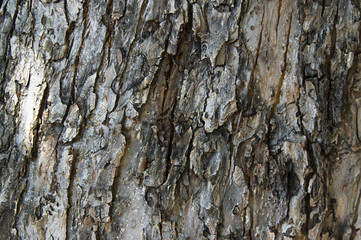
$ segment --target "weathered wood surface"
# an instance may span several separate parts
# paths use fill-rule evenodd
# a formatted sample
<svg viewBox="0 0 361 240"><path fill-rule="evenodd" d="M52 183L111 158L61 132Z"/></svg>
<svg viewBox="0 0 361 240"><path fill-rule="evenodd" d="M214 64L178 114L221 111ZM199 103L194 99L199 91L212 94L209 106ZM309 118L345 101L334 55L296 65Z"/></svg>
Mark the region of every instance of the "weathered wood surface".
<svg viewBox="0 0 361 240"><path fill-rule="evenodd" d="M361 158L361 3L357 0L146 0L98 1L94 0L0 0L0 33L0 239L324 239L361 239L361 207L360 202Z"/></svg>

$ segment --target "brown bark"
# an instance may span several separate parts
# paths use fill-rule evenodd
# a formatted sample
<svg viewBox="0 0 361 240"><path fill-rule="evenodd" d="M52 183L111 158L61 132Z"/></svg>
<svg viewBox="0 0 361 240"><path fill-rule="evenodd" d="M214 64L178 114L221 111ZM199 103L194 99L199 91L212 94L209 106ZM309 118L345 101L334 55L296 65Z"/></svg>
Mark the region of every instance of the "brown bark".
<svg viewBox="0 0 361 240"><path fill-rule="evenodd" d="M0 165L0 239L323 239L361 239L360 173L361 163L361 4L355 0L254 0L161 0L77 1L2 0L0 12Z"/></svg>

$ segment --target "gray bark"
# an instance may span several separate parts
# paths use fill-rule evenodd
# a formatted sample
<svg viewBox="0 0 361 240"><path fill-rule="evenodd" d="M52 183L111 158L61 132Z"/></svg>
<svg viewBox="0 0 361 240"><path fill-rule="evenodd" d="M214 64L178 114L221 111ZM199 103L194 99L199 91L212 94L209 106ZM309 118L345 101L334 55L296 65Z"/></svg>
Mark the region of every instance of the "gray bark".
<svg viewBox="0 0 361 240"><path fill-rule="evenodd" d="M120 0L116 1L78 0L0 0L0 33L0 239L323 239L361 239L361 207L360 203L361 163L361 4L358 0L210 0Z"/></svg>

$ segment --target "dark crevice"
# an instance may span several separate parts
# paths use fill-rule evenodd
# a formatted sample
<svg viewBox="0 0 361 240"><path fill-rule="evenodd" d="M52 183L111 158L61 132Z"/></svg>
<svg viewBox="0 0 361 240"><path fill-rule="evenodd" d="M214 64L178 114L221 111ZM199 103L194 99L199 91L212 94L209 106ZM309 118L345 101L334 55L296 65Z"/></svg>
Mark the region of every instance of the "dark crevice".
<svg viewBox="0 0 361 240"><path fill-rule="evenodd" d="M113 29L110 29L108 33L108 27L107 29L107 34L109 35L106 35L106 41L103 41L108 43L108 53L107 51L108 59L107 63L108 67L110 65L112 48L113 44L114 33ZM105 52L105 49L104 50Z"/></svg>
<svg viewBox="0 0 361 240"><path fill-rule="evenodd" d="M243 3L241 3L242 5L242 15L246 15L247 11L248 12L250 6L250 2L249 0L240 1Z"/></svg>
<svg viewBox="0 0 361 240"><path fill-rule="evenodd" d="M304 204L303 208L303 212L306 216L305 222L301 229L301 233L302 231L305 236L308 236L310 223L310 217L312 209L311 210L310 204L311 196L310 198L310 193L307 193L308 185L309 185L309 181L311 178L312 177L308 177L308 180L305 185L304 192L306 192L306 194L303 200L303 204ZM309 176L312 174L308 175Z"/></svg>
<svg viewBox="0 0 361 240"><path fill-rule="evenodd" d="M120 74L115 77L117 78L120 82L116 92L116 98L114 106L107 114L106 120L107 119L109 118L109 114L115 110L118 106L119 100L121 95L120 92L122 88L123 79L127 69L129 62L129 60L134 50L134 46L139 38L140 34L140 32L143 21L144 16L143 16L145 11L148 4L148 0L143 0L140 9L139 16L136 27L136 31L134 37L134 38L130 44L129 49L126 55L123 68Z"/></svg>
<svg viewBox="0 0 361 240"><path fill-rule="evenodd" d="M149 91L146 102L142 105L139 111L139 122L147 122L151 121L148 117L149 117L148 112L147 114L148 109L152 108L151 104L155 102L157 97L157 81L158 81L163 78L164 70L165 66L170 59L171 59L169 54L165 51L161 54L159 66L158 66L153 78L148 85ZM142 184L143 180L143 173L139 172L139 176L137 177L139 181L139 184ZM176 103L174 103L172 107L173 115L174 117L174 111ZM142 170L143 172L148 168L147 163ZM162 101L161 108L162 110L163 108L164 103ZM159 119L162 119L162 117L158 115ZM165 49L166 49L168 41L167 40ZM169 153L169 148L170 146L168 144L168 151ZM170 121L169 126L173 123ZM150 159L145 160L148 162ZM169 143L172 144L172 141ZM174 132L174 127L173 130Z"/></svg>
<svg viewBox="0 0 361 240"><path fill-rule="evenodd" d="M128 154L130 149L129 145L131 144L131 137L126 134L126 131L121 132L125 138L125 142L123 155L120 157L119 164L116 168L115 171L113 182L111 188L112 195L112 199L110 203L109 204L110 206L109 211L109 215L111 219L113 222L116 216L115 215L115 204L118 199L117 194L120 187L121 181L121 175L122 165L123 159L128 157ZM122 121L121 126L125 126L125 117L123 117Z"/></svg>
<svg viewBox="0 0 361 240"><path fill-rule="evenodd" d="M124 2L124 6L123 11L121 17L122 19L125 15L127 10L128 0L125 0Z"/></svg>
<svg viewBox="0 0 361 240"><path fill-rule="evenodd" d="M64 0L63 5L64 9L64 13L67 24L69 25L69 18L67 10L67 0Z"/></svg>
<svg viewBox="0 0 361 240"><path fill-rule="evenodd" d="M5 85L4 83L6 79L6 70L9 64L10 59L11 58L7 56L10 55L9 49L10 43L10 39L14 32L15 28L15 24L18 14L19 10L19 6L21 2L21 0L17 0L16 5L16 7L12 21L9 31L8 35L6 37L6 42L4 51L4 55L0 60L0 67L3 65L2 73L1 74L2 78L0 80L0 103L6 103L4 89L3 89ZM6 6L4 6L4 10L7 6L7 2L6 1Z"/></svg>
<svg viewBox="0 0 361 240"><path fill-rule="evenodd" d="M73 77L71 82L70 93L70 98L67 102L66 104L67 106L63 117L61 123L64 127L64 122L66 119L68 115L71 105L75 103L76 98L75 93L76 81L80 63L79 62L80 56L82 52L85 39L86 39L86 35L89 19L88 20L89 8L90 0L85 0L83 4L83 25L81 41L79 48L75 57L74 63L73 64L74 68L74 72ZM69 36L73 31L75 26L75 22L73 26L71 23L70 28L67 29L66 36ZM60 79L60 85L62 81ZM62 86L59 88L62 89ZM70 51L69 49L69 53L70 55Z"/></svg>
<svg viewBox="0 0 361 240"><path fill-rule="evenodd" d="M16 204L14 219L14 223L13 226L16 230L16 234L19 240L19 238L20 238L18 234L19 234L18 225L20 221L20 215L22 211L22 209L24 205L24 199L29 186L27 178L28 176L30 166L29 163L28 165L29 161L28 159L24 159L25 162L22 168L25 169L25 175L18 178L20 179L20 180L18 184L21 186L21 181L25 181L25 185L23 189L21 191L19 195L19 197Z"/></svg>
<svg viewBox="0 0 361 240"><path fill-rule="evenodd" d="M163 232L162 227L162 221L161 221L158 223L158 226L160 234L160 239L163 240L163 235L162 230ZM162 220L162 216L160 216L160 219Z"/></svg>
<svg viewBox="0 0 361 240"><path fill-rule="evenodd" d="M65 238L66 240L73 239L73 235L74 231L73 227L74 213L74 209L73 211L74 203L73 205L74 198L73 194L74 188L77 172L77 167L79 160L79 154L78 150L73 149L73 155L71 164L70 168L69 179L69 184L67 189L67 193L68 205L66 211L66 234Z"/></svg>
<svg viewBox="0 0 361 240"><path fill-rule="evenodd" d="M17 126L16 119L18 119L20 111L20 101L17 101L16 105L15 106L15 113L12 117L12 129L13 127L12 134L10 135L15 135L15 134L17 130ZM4 142L2 142L2 148L0 151L0 153L7 151L10 148L11 142L14 140L10 137L9 136L7 140L4 144ZM16 81L15 80L16 95L18 99L20 99L21 93L21 85ZM3 133L1 137L2 141L4 141L3 138L5 131L3 131ZM6 110L6 114L11 115L7 112ZM5 128L6 124L5 126L4 124L4 130ZM0 102L1 104L1 100Z"/></svg>
<svg viewBox="0 0 361 240"><path fill-rule="evenodd" d="M185 68L187 64L187 57L191 50L191 46L187 44L192 37L191 30L192 32L191 23L189 20L184 29L180 34L179 39L180 45L178 45L176 53L173 57L173 55L166 54L165 60L164 79L165 82L163 92L163 97L161 105L161 110L160 117L164 119L166 127L169 131L169 135L167 143L167 152L165 162L164 180L161 186L167 181L170 173L171 165L171 158L173 150L173 145L175 130L175 112L177 107L177 103L178 87L174 87L174 82L178 76L180 72L179 67ZM168 41L167 39L165 50L167 49Z"/></svg>
<svg viewBox="0 0 361 240"><path fill-rule="evenodd" d="M227 180L224 182L229 183L225 189L225 191L231 186L232 176L232 175L234 171L234 156L236 155L235 153L235 149L233 144L235 141L234 142L234 137L238 135L236 134L233 135L232 132L229 132L228 140L228 144L230 148L229 150L230 154L229 160L230 158L229 166L230 170L229 168L227 179Z"/></svg>
<svg viewBox="0 0 361 240"><path fill-rule="evenodd" d="M38 151L39 133L40 127L42 123L42 117L44 112L47 107L47 102L49 94L49 89L48 85L47 85L44 90L43 96L40 102L40 106L37 117L36 118L36 124L33 130L33 144L31 149L30 158L31 160L35 160L37 157Z"/></svg>
<svg viewBox="0 0 361 240"><path fill-rule="evenodd" d="M173 65L173 60L169 54L166 63L165 71L164 76L165 85L163 90L163 96L161 109L161 117L166 116L166 122L167 128L169 132L169 137L167 141L167 152L165 161L165 165L164 180L163 184L167 181L169 174L171 166L171 158L175 127L174 124L174 114L176 107L176 102L177 104L176 98L171 99L173 98L168 99L168 95L171 90L170 87L170 82L173 81L174 76L172 76L174 63ZM171 102L166 102L166 100L171 100Z"/></svg>
<svg viewBox="0 0 361 240"><path fill-rule="evenodd" d="M328 82L328 90L327 95L328 93L327 110L327 119L333 121L332 114L332 103L331 105L332 97L332 90L333 84L331 69L331 61L335 53L336 47L337 35L337 31L338 13L339 9L337 4L337 8L332 27L331 34L331 44L329 52L329 54L326 54L325 59L325 74L326 79Z"/></svg>
<svg viewBox="0 0 361 240"><path fill-rule="evenodd" d="M322 0L322 6L321 17L323 17L325 8L326 0Z"/></svg>
<svg viewBox="0 0 361 240"><path fill-rule="evenodd" d="M176 99L173 104L173 107L170 114L169 120L170 133L168 143L166 159L165 173L164 182L166 182L169 176L171 165L171 158L173 147L173 142L175 129L174 122L174 114L176 107L177 104Z"/></svg>
<svg viewBox="0 0 361 240"><path fill-rule="evenodd" d="M170 55L166 55L165 60L165 66L164 79L165 85L164 83L163 96L161 107L161 115L169 115L169 113L168 111L170 107L165 105L169 88L170 81L172 81L172 72L174 64L173 65L173 60Z"/></svg>
<svg viewBox="0 0 361 240"><path fill-rule="evenodd" d="M190 172L190 157L193 147L194 136L196 131L196 129L192 130L192 134L191 138L187 147L187 150L185 156L186 161L185 168L183 172Z"/></svg>
<svg viewBox="0 0 361 240"><path fill-rule="evenodd" d="M99 221L97 225L98 230L96 232L96 240L101 240L102 239L101 228Z"/></svg>
<svg viewBox="0 0 361 240"><path fill-rule="evenodd" d="M70 39L71 36L74 31L76 26L76 22L72 21L69 25L68 23L68 27L65 32L65 42L69 47L69 49L71 48L73 40ZM69 56L70 50L67 53L67 58L69 58Z"/></svg>

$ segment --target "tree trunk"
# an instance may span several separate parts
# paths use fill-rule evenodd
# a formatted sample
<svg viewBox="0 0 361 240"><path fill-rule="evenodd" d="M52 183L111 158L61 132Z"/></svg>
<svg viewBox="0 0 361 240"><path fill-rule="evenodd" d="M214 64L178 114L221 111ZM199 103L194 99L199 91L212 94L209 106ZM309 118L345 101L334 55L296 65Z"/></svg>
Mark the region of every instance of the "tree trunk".
<svg viewBox="0 0 361 240"><path fill-rule="evenodd" d="M361 206L360 202L361 166L361 3L357 0L130 0L107 1L87 0L1 0L0 21L0 120L0 239L300 239L361 239Z"/></svg>

